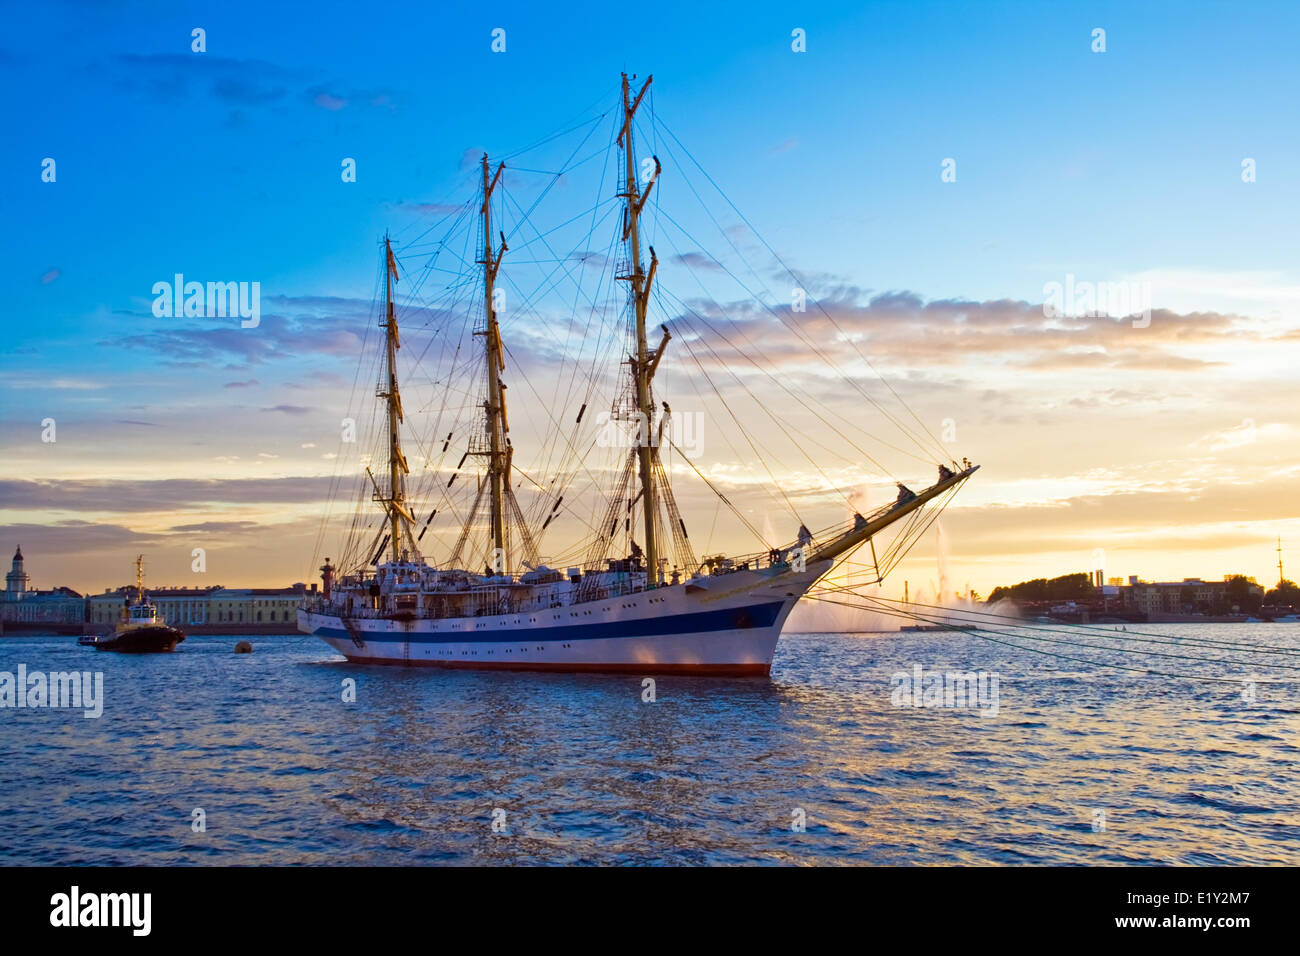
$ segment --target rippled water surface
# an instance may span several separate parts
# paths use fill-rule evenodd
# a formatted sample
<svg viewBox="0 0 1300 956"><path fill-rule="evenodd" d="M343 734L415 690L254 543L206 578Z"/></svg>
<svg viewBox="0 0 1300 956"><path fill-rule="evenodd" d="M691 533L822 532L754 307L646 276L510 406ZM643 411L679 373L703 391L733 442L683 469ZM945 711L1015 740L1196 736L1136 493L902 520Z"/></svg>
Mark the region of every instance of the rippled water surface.
<svg viewBox="0 0 1300 956"><path fill-rule="evenodd" d="M104 673L105 709L100 720L61 710L0 709L0 862L36 864L821 863L1065 863L1300 864L1300 684L1259 681L1251 704L1238 683L1191 682L1029 653L972 634L786 635L769 680L658 679L655 703L644 703L641 678L378 668L349 665L323 644L302 636L253 638L253 655L232 654L235 637L190 637L174 655L134 657L95 652L66 637L0 638L0 671L98 669ZM999 676L999 712L893 706L891 676L919 664L928 669L986 670ZM1299 625L1147 626L1147 632L1300 649ZM1300 670L1142 657L1139 662L1168 671L1234 677L1296 676ZM1252 662L1253 654L1165 646L1155 650ZM1135 664L1129 654L1088 650L1089 659ZM341 701L344 679L356 679L357 702ZM505 833L492 832L494 808L505 810ZM206 813L206 832L191 829L195 807ZM807 831L791 829L800 810Z"/></svg>

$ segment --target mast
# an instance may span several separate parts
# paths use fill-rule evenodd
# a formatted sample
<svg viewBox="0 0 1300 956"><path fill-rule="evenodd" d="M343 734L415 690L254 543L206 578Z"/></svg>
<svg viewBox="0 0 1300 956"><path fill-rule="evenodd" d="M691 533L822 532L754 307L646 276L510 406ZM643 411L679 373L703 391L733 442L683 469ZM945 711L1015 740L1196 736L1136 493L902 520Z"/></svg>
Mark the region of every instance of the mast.
<svg viewBox="0 0 1300 956"><path fill-rule="evenodd" d="M143 554L137 556L136 566L137 578L137 604L144 604L143 583Z"/></svg>
<svg viewBox="0 0 1300 956"><path fill-rule="evenodd" d="M483 196L481 212L484 236L484 251L481 263L484 267L485 322L485 355L488 377L488 394L485 403L486 425L488 433L489 456L488 477L490 497L490 530L494 554L501 562L492 561L492 569L496 573L506 572L505 499L509 467L505 438L503 386L499 375L505 369L494 299L494 281L506 248L504 233L501 238L501 249L494 259L491 237L491 196L504 168L504 162L498 165L495 175L491 177L487 153L482 156Z"/></svg>
<svg viewBox="0 0 1300 956"><path fill-rule="evenodd" d="M396 352L400 347L393 295L392 284L397 278L397 270L390 239L385 235L385 271L386 317L385 323L387 360L387 385L379 388L377 396L386 399L388 415L389 464L389 488L387 497L377 488L375 497L385 505L390 521L391 554L394 562L402 560L402 541L403 521L410 523L413 519L405 504L404 475L410 472L400 444L400 425L404 420L396 372Z"/></svg>
<svg viewBox="0 0 1300 956"><path fill-rule="evenodd" d="M635 322L636 353L631 362L634 377L639 426L637 451L644 520L645 553L648 571L647 582L651 588L659 582L659 550L655 524L657 512L657 497L654 476L652 437L655 412L651 390L654 357L647 345L646 316L650 287L657 264L653 249L649 276L642 269L640 251L639 216L661 169L656 157L654 174L643 193L638 188L633 141L633 116L653 78L649 76L632 101L628 74L622 73L624 123L618 139L625 152L625 212L624 239L627 243L631 273L618 278L629 279Z"/></svg>

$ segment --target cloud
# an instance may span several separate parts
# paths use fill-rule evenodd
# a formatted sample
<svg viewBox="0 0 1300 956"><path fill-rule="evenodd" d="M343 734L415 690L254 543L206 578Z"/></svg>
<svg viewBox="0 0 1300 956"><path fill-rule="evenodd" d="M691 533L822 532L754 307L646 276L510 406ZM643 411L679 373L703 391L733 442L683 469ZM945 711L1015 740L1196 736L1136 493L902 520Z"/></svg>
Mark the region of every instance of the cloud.
<svg viewBox="0 0 1300 956"><path fill-rule="evenodd" d="M1227 542L1225 536L1237 535L1235 543L1268 541L1267 531L1243 529L1243 523L1267 519L1267 523L1300 519L1300 502L1290 492L1297 475L1279 472L1254 481L1180 481L1129 490L1117 488L1103 494L1085 494L1043 503L1030 492L1025 500L983 505L964 504L960 496L945 514L945 522L954 528L954 538L970 553L1014 553L1055 552L1077 549L1082 563L1092 548L1143 550L1198 538L1198 528L1215 528L1197 547L1211 551Z"/></svg>
<svg viewBox="0 0 1300 956"><path fill-rule="evenodd" d="M113 59L110 80L117 88L131 92L144 92L169 101L190 97L195 86L205 90L213 98L225 103L242 106L264 105L284 99L293 73L266 61L225 57L212 54L132 54L119 55ZM94 65L89 69L95 76L107 71L102 66Z"/></svg>
<svg viewBox="0 0 1300 956"><path fill-rule="evenodd" d="M275 102L284 98L288 90L282 86L264 86L241 78L221 77L213 82L211 91L214 96L224 101L241 106L256 106Z"/></svg>
<svg viewBox="0 0 1300 956"><path fill-rule="evenodd" d="M687 252L673 257L672 261L690 268L700 268L719 272L723 271L723 267L713 258L698 252Z"/></svg>
<svg viewBox="0 0 1300 956"><path fill-rule="evenodd" d="M28 523L16 523L0 526L0 536L5 540L19 541L27 545L25 556L31 557L42 554L61 554L72 555L111 548L116 549L129 549L151 546L163 540L164 536L156 533L136 531L124 525L71 519L38 524Z"/></svg>
<svg viewBox="0 0 1300 956"><path fill-rule="evenodd" d="M220 103L234 107L228 118L228 125L239 126L246 121L246 110L290 103L297 89L297 100L334 112L355 105L395 112L397 93L387 89L342 91L310 78L304 71L288 69L266 61L205 54L125 54L113 58L108 65L92 64L87 71L97 80L105 78L120 90L150 95L168 101L179 101L203 92Z"/></svg>
<svg viewBox="0 0 1300 956"><path fill-rule="evenodd" d="M394 205L399 211L423 215L450 215L460 212L465 208L464 204L457 205L455 204L433 203L404 202Z"/></svg>
<svg viewBox="0 0 1300 956"><path fill-rule="evenodd" d="M586 251L572 253L569 258L572 261L578 262L587 267L599 271L603 271L608 265L610 261L607 255L602 252L595 250L584 250Z"/></svg>
<svg viewBox="0 0 1300 956"><path fill-rule="evenodd" d="M311 98L311 102L316 106L329 111L338 111L344 109L348 104L347 98L335 96L326 92L316 92L308 91L307 95Z"/></svg>
<svg viewBox="0 0 1300 956"><path fill-rule="evenodd" d="M65 377L60 377L51 379L38 377L29 372L25 373L0 372L0 386L11 389L36 390L98 391L106 386L103 381ZM12 349L12 354L39 354L38 350L34 348Z"/></svg>
<svg viewBox="0 0 1300 956"><path fill-rule="evenodd" d="M1039 371L1072 369L1076 370L1109 368L1160 371L1193 370L1223 365L1227 363L1173 355L1163 351L1114 350L1094 349L1090 350L1068 350L1055 354L1039 355L1017 363L1020 367Z"/></svg>
<svg viewBox="0 0 1300 956"><path fill-rule="evenodd" d="M52 283L61 276L61 270L57 268L54 268L43 274L41 278L41 283L47 285Z"/></svg>
<svg viewBox="0 0 1300 956"><path fill-rule="evenodd" d="M178 320L162 320L151 330L100 341L100 345L140 350L165 357L164 364L183 367L190 362L196 367L234 361L239 368L318 354L355 357L363 345L358 331L365 328L371 306L368 301L312 297L297 299L263 296L263 312L260 323L255 329L241 329L238 319L192 320L200 324L177 326Z"/></svg>
<svg viewBox="0 0 1300 956"><path fill-rule="evenodd" d="M42 510L111 513L154 512L170 510L193 511L209 505L240 504L278 504L327 500L334 479L330 477L287 477L279 478L123 480L73 479L0 479L0 509L20 511Z"/></svg>
<svg viewBox="0 0 1300 956"><path fill-rule="evenodd" d="M40 587L69 584L83 593L94 594L132 580L134 555L145 553L149 585L166 587L170 584L243 586L291 583L288 568L293 567L295 576L306 570L319 518L278 521L275 526L275 540L285 553L277 554L267 546L266 523L255 521L220 521L184 523L162 530L143 530L118 521L48 520L39 523L19 522L0 526L0 540L22 542L29 570ZM207 574L196 574L192 567L192 549L198 543L207 550Z"/></svg>
<svg viewBox="0 0 1300 956"><path fill-rule="evenodd" d="M1281 309L1286 309L1293 319L1300 314L1300 281L1279 271L1259 270L1217 271L1185 269L1150 269L1124 277L1124 281L1146 283L1163 306L1172 309L1213 309L1219 311L1257 313L1277 313L1275 320L1281 321Z"/></svg>
<svg viewBox="0 0 1300 956"><path fill-rule="evenodd" d="M908 290L872 293L854 286L833 284L833 277L807 277L810 296L805 312L797 312L791 303L765 307L749 298L725 303L699 299L685 302L689 311L678 317L683 324L739 344L761 342L763 358L777 365L796 365L832 353L851 366L860 351L874 362L915 369L983 362L1037 371L1120 369L1186 373L1226 364L1220 350L1251 342L1262 343L1270 334L1243 315L1197 312L1181 314L1162 309L1153 310L1149 328L1134 328L1132 319L1105 316L1046 316L1042 304L1011 300L925 299ZM714 364L727 364L732 361L723 350Z"/></svg>
<svg viewBox="0 0 1300 956"><path fill-rule="evenodd" d="M1256 423L1254 418L1244 418L1239 425L1203 435L1191 444L1194 449L1206 449L1211 453L1239 449L1261 442L1279 442L1293 440L1297 430L1296 426L1283 423Z"/></svg>
<svg viewBox="0 0 1300 956"><path fill-rule="evenodd" d="M245 520L237 521L212 521L174 526L169 530L175 533L190 533L194 532L207 533L219 533L253 531L262 527L260 522Z"/></svg>
<svg viewBox="0 0 1300 956"><path fill-rule="evenodd" d="M314 106L332 112L337 112L357 105L374 109L380 109L391 113L397 111L394 92L390 90L357 90L345 91L318 84L306 90L304 96Z"/></svg>
<svg viewBox="0 0 1300 956"><path fill-rule="evenodd" d="M154 319L151 315L144 320L145 331L103 340L98 345L144 351L157 358L158 362L174 368L197 368L223 365L241 371L257 366L290 363L317 356L340 358L353 365L364 349L362 335L370 324L372 301L328 296L280 296L263 294L261 323L255 328L241 329L238 318L194 319ZM457 313L408 305L402 309L402 326L408 331L434 326L450 317L461 318ZM316 365L312 378L318 384L326 373ZM137 329L142 323L131 323ZM187 321L195 324L177 325Z"/></svg>

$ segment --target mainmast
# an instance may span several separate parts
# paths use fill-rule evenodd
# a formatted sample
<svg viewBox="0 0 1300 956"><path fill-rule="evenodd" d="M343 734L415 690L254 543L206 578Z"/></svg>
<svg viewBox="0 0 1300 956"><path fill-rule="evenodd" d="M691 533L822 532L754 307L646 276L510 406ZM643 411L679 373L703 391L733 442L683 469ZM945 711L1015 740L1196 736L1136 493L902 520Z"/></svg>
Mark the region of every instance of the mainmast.
<svg viewBox="0 0 1300 956"><path fill-rule="evenodd" d="M483 233L482 257L475 261L483 266L484 289L484 325L473 334L483 336L487 376L487 393L483 403L485 429L471 438L466 454L488 458L485 480L480 483L474 502L462 527L461 535L452 553L450 562L454 567L476 524L484 492L488 492L490 512L487 569L490 574L511 574L507 526L518 534L519 560L527 567L539 561L536 544L525 522L511 486L512 452L509 437L509 425L505 398L506 386L501 379L505 364L497 311L498 292L494 284L507 247L504 233L498 232L501 247L495 250L492 239L491 198L504 170L504 163L499 163L493 174L486 153L481 160L483 190L480 211Z"/></svg>
<svg viewBox="0 0 1300 956"><path fill-rule="evenodd" d="M505 402L500 375L504 370L504 359L494 301L494 282L506 248L504 233L501 237L501 248L494 258L491 237L491 196L504 168L504 162L498 165L495 175L491 175L487 153L482 156L483 198L481 210L484 239L484 251L481 263L484 267L485 321L485 353L488 377L488 393L485 403L486 425L488 433L488 476L490 499L490 531L494 553L490 569L497 573L506 572L505 499L508 480L510 454L505 439Z"/></svg>
<svg viewBox="0 0 1300 956"><path fill-rule="evenodd" d="M648 276L642 269L640 252L639 217L661 168L656 157L654 173L643 192L639 190L633 143L633 122L634 114L653 78L648 77L633 101L626 72L622 78L624 121L619 137L626 159L624 199L626 203L623 238L628 244L630 275L618 277L631 281L631 294L635 323L636 353L630 362L634 378L639 427L637 452L644 521L645 553L648 572L647 583L653 588L659 581L659 548L656 530L657 498L654 475L653 442L655 410L651 390L651 383L657 358L647 346L646 318L650 287L657 267L657 260L651 247L651 266Z"/></svg>
<svg viewBox="0 0 1300 956"><path fill-rule="evenodd" d="M392 251L390 239L386 236L385 243L386 340L387 356L387 384L378 389L377 396L386 399L388 419L389 457L389 485L387 497L376 487L375 498L386 506L390 521L391 556L394 562L402 560L403 521L410 523L414 521L405 503L404 475L409 474L409 468L400 446L400 424L404 422L396 371L396 352L400 347L393 295L392 284L398 278L395 258Z"/></svg>

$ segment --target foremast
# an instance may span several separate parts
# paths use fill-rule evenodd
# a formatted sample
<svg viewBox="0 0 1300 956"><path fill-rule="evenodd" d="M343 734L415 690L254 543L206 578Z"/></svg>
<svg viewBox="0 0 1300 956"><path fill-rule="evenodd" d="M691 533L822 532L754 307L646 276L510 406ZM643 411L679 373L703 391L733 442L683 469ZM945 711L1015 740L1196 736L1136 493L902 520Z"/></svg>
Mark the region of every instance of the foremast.
<svg viewBox="0 0 1300 956"><path fill-rule="evenodd" d="M656 157L654 171L643 191L639 188L633 140L633 122L636 111L653 79L650 75L633 99L628 74L622 73L622 87L624 122L617 141L625 153L625 187L621 197L625 199L623 240L627 243L630 274L617 277L630 282L630 295L635 324L635 354L629 361L633 375L638 427L636 450L644 525L645 553L648 585L652 587L659 583L660 548L656 523L658 493L655 480L654 435L655 411L651 383L667 334L659 350L652 352L648 347L646 331L647 306L657 264L652 246L650 271L646 274L641 263L639 217L661 170Z"/></svg>
<svg viewBox="0 0 1300 956"><path fill-rule="evenodd" d="M510 466L510 455L506 441L505 406L501 374L504 370L504 359L495 304L495 280L507 246L502 232L500 250L494 255L491 233L491 197L504 169L504 163L499 163L494 175L490 175L489 159L486 152L482 158L483 199L480 212L484 237L483 257L479 262L484 268L485 324L484 330L488 391L484 405L488 442L486 452L488 459L487 478L490 503L489 531L492 549L489 566L496 573L506 572L505 500Z"/></svg>
<svg viewBox="0 0 1300 956"><path fill-rule="evenodd" d="M377 397L385 399L387 408L388 466L388 486L387 493L371 478L374 488L373 498L384 506L389 519L389 540L391 544L391 559L395 562L403 560L403 554L415 554L415 544L411 527L414 521L407 505L404 481L410 469L401 448L400 427L404 422L396 365L396 354L400 344L393 293L393 283L398 280L397 266L389 238L385 235L385 283L386 313L383 325L386 337L386 381L377 388Z"/></svg>

